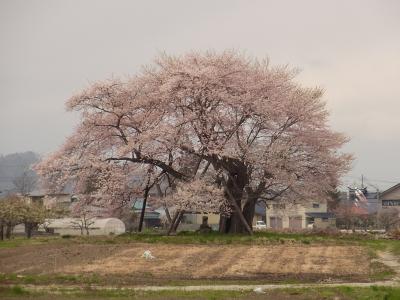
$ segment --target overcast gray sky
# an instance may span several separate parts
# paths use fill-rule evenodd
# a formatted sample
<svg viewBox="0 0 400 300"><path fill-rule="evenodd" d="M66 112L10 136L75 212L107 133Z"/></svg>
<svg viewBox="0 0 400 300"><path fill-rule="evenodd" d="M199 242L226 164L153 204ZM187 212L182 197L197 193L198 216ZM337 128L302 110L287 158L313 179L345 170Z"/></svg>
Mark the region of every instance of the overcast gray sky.
<svg viewBox="0 0 400 300"><path fill-rule="evenodd" d="M0 154L31 150L43 154L54 151L73 130L78 121L78 116L64 111L64 101L91 82L115 75L126 75L136 73L141 65L149 63L159 51L175 54L196 50L235 48L260 58L269 57L272 64L287 64L302 69L297 81L307 85L323 87L331 116L331 124L335 130L345 132L352 140L344 149L356 156L353 170L344 181L351 184L361 173L382 189L400 180L400 1L332 1L187 1L66 1L32 1L0 0Z"/></svg>

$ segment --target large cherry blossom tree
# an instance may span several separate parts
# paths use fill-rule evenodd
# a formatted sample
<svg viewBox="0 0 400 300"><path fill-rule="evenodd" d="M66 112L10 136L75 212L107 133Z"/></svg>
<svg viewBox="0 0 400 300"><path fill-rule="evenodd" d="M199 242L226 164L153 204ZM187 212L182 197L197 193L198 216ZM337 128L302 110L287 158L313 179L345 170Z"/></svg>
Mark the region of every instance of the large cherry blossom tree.
<svg viewBox="0 0 400 300"><path fill-rule="evenodd" d="M74 179L78 194L98 194L105 205L113 205L141 191L144 182L157 182L166 176L175 182L169 201L183 210L221 211L220 232L249 232L257 201L276 199L296 201L326 197L327 193L337 186L341 175L348 170L351 156L339 151L346 139L342 134L332 131L328 124L328 112L322 99L323 91L319 88L305 88L295 82L296 71L285 66L275 67L270 65L268 60L262 61L248 57L234 51L221 52L191 53L181 56L159 55L151 66L146 66L138 75L124 79L114 78L93 84L67 101L67 109L81 112L82 120L79 126L61 149L37 166L37 170L51 187L56 189ZM202 201L200 195L204 195L208 201ZM202 185L205 191L199 194Z"/></svg>

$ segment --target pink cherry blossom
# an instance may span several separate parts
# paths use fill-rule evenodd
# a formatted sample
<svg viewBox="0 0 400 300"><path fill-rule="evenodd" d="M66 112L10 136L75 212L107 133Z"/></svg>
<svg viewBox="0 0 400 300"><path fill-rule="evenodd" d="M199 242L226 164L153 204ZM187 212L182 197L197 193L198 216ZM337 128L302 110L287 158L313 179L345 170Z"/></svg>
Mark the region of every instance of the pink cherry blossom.
<svg viewBox="0 0 400 300"><path fill-rule="evenodd" d="M79 126L61 149L47 158L36 167L50 189L59 189L67 183L74 183L76 193L85 197L100 199L104 206L117 206L142 191L149 173L153 183L165 180L166 175L172 182L167 205L213 212L217 209L225 214L221 219L220 230L226 232L244 232L243 217L251 225L256 201L273 199L300 201L326 197L327 192L338 186L340 178L349 168L351 156L339 151L348 138L331 130L328 124L328 112L322 99L323 91L318 88L304 88L294 81L297 71L284 66L272 67L268 60L262 61L248 57L233 51L217 53L211 51L203 53L194 52L181 56L159 55L152 65L145 67L137 76L121 79L117 78L95 83L68 100L67 109L81 112L82 120ZM232 212L228 217L225 212Z"/></svg>

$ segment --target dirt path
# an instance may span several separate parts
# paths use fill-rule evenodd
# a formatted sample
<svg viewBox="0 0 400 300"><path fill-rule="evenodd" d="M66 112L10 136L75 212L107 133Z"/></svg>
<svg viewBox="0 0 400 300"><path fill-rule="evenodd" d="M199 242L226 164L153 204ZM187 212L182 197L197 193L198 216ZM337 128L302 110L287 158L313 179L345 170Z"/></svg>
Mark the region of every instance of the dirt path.
<svg viewBox="0 0 400 300"><path fill-rule="evenodd" d="M103 286L90 285L90 290L102 290L108 291L123 289L123 290L142 291L197 291L214 290L237 291L242 291L257 290L260 292L279 289L299 289L303 288L340 287L346 286L347 287L369 287L373 286L386 287L400 287L400 281L396 280L392 280L388 281L382 281L370 283L351 282L345 283L326 283L304 284L261 284L256 285L252 284L246 285L204 285L182 286L136 286L132 287L126 286L122 288L121 287ZM23 288L29 291L55 293L59 290L68 291L84 290L88 288L88 286L76 285L42 285L44 286L36 285L23 285ZM1 286L9 286L7 285L0 285Z"/></svg>
<svg viewBox="0 0 400 300"><path fill-rule="evenodd" d="M400 287L400 281L386 281L370 283L336 283L300 284L276 284L254 285L212 285L190 286L153 286L137 287L133 288L134 290L149 291L179 290L184 291L216 290L228 290L232 291L251 290L259 289L262 290L285 289L296 288L310 288L333 287L347 286L356 287L385 286L390 287Z"/></svg>
<svg viewBox="0 0 400 300"><path fill-rule="evenodd" d="M389 252L385 252L381 251L382 252L378 252L378 259L376 259L376 261L380 262L391 268L396 274L393 280L400 280L400 261L398 256L396 256Z"/></svg>

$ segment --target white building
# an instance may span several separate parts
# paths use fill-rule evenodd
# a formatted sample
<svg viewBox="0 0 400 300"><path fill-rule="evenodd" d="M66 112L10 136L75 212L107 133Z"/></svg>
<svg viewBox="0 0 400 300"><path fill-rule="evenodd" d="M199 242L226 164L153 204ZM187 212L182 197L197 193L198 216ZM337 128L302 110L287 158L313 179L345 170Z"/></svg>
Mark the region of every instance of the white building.
<svg viewBox="0 0 400 300"><path fill-rule="evenodd" d="M114 218L94 218L88 220L86 224L90 235L117 235L125 233L125 225L120 219ZM64 218L60 219L50 219L46 221L45 228L49 231L56 234L63 235L82 235L80 234L86 235L86 229L83 225L81 219L77 218Z"/></svg>

